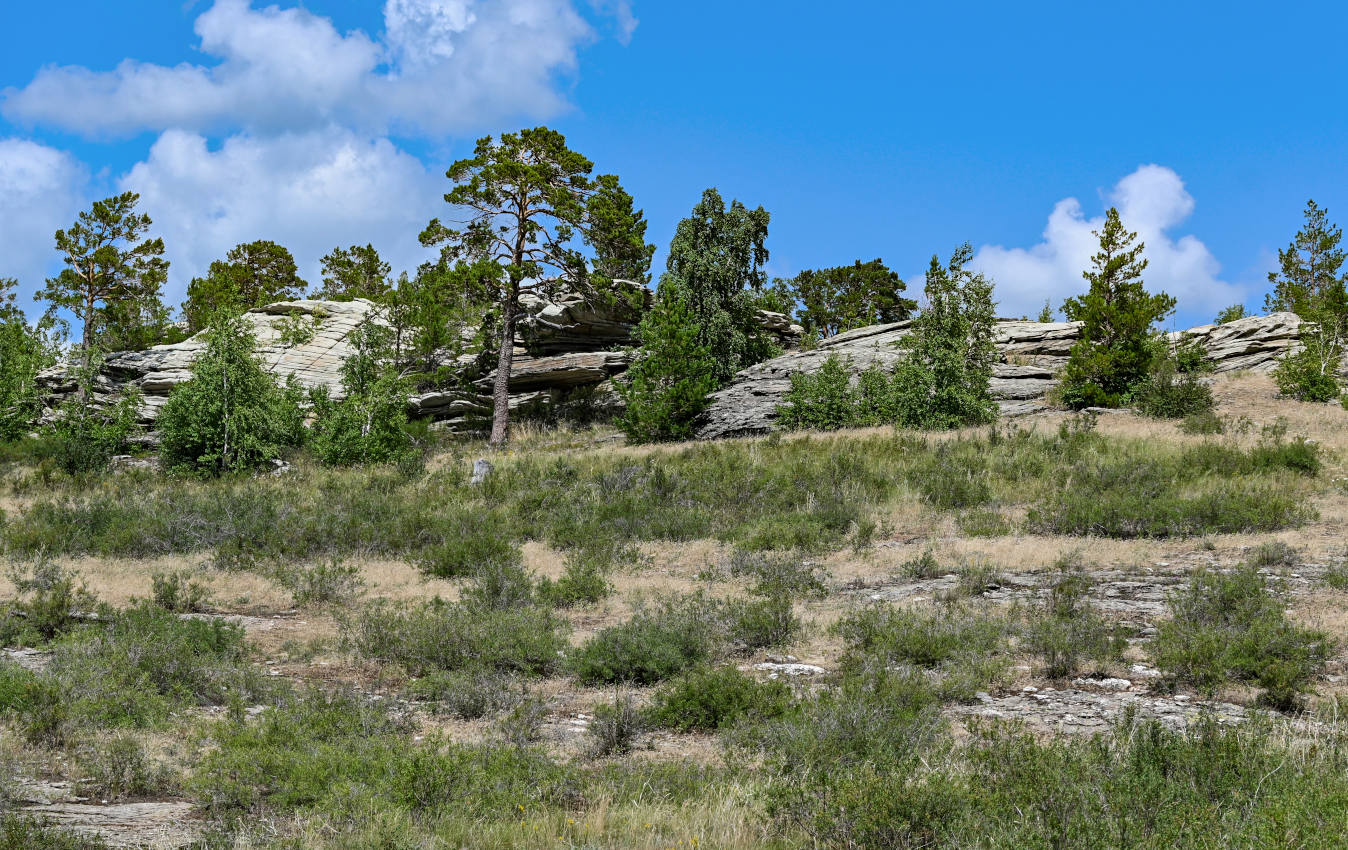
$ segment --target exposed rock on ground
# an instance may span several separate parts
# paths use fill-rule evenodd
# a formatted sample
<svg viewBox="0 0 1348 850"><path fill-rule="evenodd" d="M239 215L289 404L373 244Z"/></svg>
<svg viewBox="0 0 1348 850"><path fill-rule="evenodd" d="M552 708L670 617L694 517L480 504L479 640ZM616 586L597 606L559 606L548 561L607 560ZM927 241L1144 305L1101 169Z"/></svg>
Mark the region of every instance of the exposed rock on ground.
<svg viewBox="0 0 1348 850"><path fill-rule="evenodd" d="M1106 731L1131 708L1140 720L1154 719L1179 732L1205 714L1214 717L1219 723L1237 723L1247 718L1246 709L1235 704L1193 699L1184 695L1166 696L1128 690L1122 692L1106 688L1088 690L1075 688L1061 690L1047 687L1042 689L1031 688L1018 694L996 697L983 693L978 694L979 704L953 707L948 713L956 718L982 718L1022 721L1030 730L1043 733L1092 734Z"/></svg>
<svg viewBox="0 0 1348 850"><path fill-rule="evenodd" d="M842 358L856 375L875 363L889 371L904 355L896 344L910 332L911 321L863 328L837 335L810 351L794 351L740 372L731 384L714 394L697 435L704 439L763 434L772 430L777 411L790 387L791 374L816 372L831 355ZM990 390L1006 415L1019 415L1043 409L1042 399L1055 383L1054 374L1062 368L1079 334L1079 322L1042 323L1019 320L1000 320L994 334L1001 361L995 366ZM1225 325L1207 325L1184 332L1204 346L1217 372L1244 370L1271 372L1280 357L1297 343L1300 319L1292 313L1276 313L1269 316L1245 318Z"/></svg>
<svg viewBox="0 0 1348 850"><path fill-rule="evenodd" d="M86 836L102 839L108 846L118 848L142 848L146 850L173 850L191 845L199 838L200 822L195 816L195 806L184 802L133 802L120 804L98 805L83 803L57 803L27 807L24 811L47 821L53 826Z"/></svg>

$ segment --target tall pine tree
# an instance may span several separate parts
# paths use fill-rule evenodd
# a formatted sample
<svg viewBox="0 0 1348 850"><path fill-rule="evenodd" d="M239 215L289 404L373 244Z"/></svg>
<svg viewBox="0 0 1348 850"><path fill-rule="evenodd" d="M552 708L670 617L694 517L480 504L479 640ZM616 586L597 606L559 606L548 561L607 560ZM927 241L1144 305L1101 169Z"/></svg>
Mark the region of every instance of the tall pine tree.
<svg viewBox="0 0 1348 850"><path fill-rule="evenodd" d="M1165 294L1149 294L1145 289L1142 275L1148 264L1143 255L1144 243L1134 243L1138 234L1125 230L1116 208L1109 209L1102 229L1095 232L1101 249L1092 257L1092 268L1082 273L1091 286L1085 294L1065 300L1062 311L1069 320L1083 322L1080 339L1073 346L1060 385L1061 401L1076 410L1090 406L1113 407L1124 403L1132 389L1146 378L1153 358L1153 326L1173 311L1176 299Z"/></svg>
<svg viewBox="0 0 1348 850"><path fill-rule="evenodd" d="M1338 394L1338 375L1348 334L1348 276L1342 272L1346 254L1341 246L1342 230L1329 221L1326 211L1310 199L1305 210L1305 225L1286 250L1279 251L1280 269L1268 276L1274 290L1266 297L1266 309L1293 311L1303 319L1300 351L1284 359L1274 377L1284 393L1303 400L1328 401Z"/></svg>

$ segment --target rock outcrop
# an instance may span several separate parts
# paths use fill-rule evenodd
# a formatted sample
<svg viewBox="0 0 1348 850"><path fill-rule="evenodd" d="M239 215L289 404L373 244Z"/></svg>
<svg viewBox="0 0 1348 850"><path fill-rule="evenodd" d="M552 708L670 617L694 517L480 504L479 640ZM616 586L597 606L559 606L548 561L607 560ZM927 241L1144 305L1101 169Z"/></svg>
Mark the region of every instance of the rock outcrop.
<svg viewBox="0 0 1348 850"><path fill-rule="evenodd" d="M911 321L863 328L839 334L809 351L795 351L741 371L730 385L715 393L698 430L699 439L765 434L772 430L778 407L783 403L793 374L816 372L831 355L841 357L856 375L875 363L889 371L905 356L897 344L911 331ZM1001 360L995 365L990 389L1005 415L1020 415L1044 409L1044 396L1056 384L1055 374L1061 369L1079 335L1079 322L1042 323L1019 320L998 320L994 336ZM1268 372L1291 347L1297 346L1300 320L1294 313L1276 313L1269 316L1244 318L1224 325L1206 325L1181 333L1203 345L1217 372L1244 370Z"/></svg>

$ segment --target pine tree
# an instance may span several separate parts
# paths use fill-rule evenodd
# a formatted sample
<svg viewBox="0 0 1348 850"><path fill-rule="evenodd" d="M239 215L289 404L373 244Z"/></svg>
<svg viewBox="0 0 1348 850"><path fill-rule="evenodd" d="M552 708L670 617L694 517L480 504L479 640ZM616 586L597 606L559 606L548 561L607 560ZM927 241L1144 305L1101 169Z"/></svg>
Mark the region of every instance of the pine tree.
<svg viewBox="0 0 1348 850"><path fill-rule="evenodd" d="M844 331L875 324L898 322L907 319L917 307L916 302L902 296L906 283L879 259L864 263L858 260L849 266L803 271L791 281L795 298L802 304L798 319L808 332L826 339Z"/></svg>
<svg viewBox="0 0 1348 850"><path fill-rule="evenodd" d="M205 278L194 278L189 284L182 310L191 332L199 331L212 321L217 313L236 314L275 302L302 298L309 285L299 276L297 266L290 250L266 239L237 245L228 252L225 259L212 262Z"/></svg>
<svg viewBox="0 0 1348 850"><path fill-rule="evenodd" d="M1174 310L1175 299L1163 293L1152 295L1145 290L1142 275L1147 265L1143 243L1134 244L1137 234L1125 230L1116 208L1109 208L1102 230L1094 232L1101 248L1092 258L1092 268L1082 273L1091 286L1085 294L1065 300L1062 313L1070 320L1083 322L1080 338L1073 346L1060 385L1061 400L1068 406L1077 409L1094 406L1113 407L1124 403L1132 389L1146 379L1154 355L1153 326Z"/></svg>
<svg viewBox="0 0 1348 850"><path fill-rule="evenodd" d="M318 295L320 299L335 301L348 301L358 298L380 301L387 298L391 289L391 266L382 259L371 243L364 246L352 245L349 249L335 248L321 259L323 285Z"/></svg>
<svg viewBox="0 0 1348 850"><path fill-rule="evenodd" d="M1341 271L1345 261L1345 251L1341 248L1342 230L1328 221L1327 212L1311 200L1305 211L1306 224L1286 250L1279 252L1280 270L1269 275L1273 290L1266 298L1266 309L1293 311L1303 319L1300 350L1284 359L1275 373L1275 379L1284 393L1302 400L1327 401L1338 395L1338 372L1341 366L1348 329L1348 276Z"/></svg>

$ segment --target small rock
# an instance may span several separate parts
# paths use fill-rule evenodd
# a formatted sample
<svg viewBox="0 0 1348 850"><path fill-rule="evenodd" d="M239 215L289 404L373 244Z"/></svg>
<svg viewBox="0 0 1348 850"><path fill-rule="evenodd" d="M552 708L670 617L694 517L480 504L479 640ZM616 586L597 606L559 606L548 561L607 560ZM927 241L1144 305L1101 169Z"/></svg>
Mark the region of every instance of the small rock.
<svg viewBox="0 0 1348 850"><path fill-rule="evenodd" d="M472 475L470 479L470 485L477 486L483 483L493 470L493 464L484 458L479 458L474 462Z"/></svg>
<svg viewBox="0 0 1348 850"><path fill-rule="evenodd" d="M771 678L781 675L793 677L822 675L826 673L825 669L816 665L797 663L775 663L767 662L754 665L754 669L769 673Z"/></svg>

